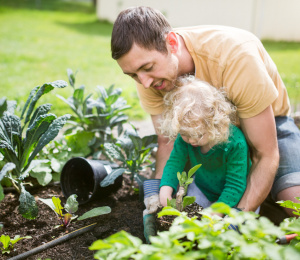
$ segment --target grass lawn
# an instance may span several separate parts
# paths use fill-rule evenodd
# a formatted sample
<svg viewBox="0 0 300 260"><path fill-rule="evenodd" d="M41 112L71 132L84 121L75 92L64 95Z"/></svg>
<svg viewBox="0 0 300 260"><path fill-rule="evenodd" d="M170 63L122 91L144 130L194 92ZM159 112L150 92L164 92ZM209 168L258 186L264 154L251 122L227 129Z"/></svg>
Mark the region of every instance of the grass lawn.
<svg viewBox="0 0 300 260"><path fill-rule="evenodd" d="M87 93L94 93L93 97L96 97L95 86L100 85L108 87L112 84L123 89L123 96L134 109L129 110L131 118L136 120L145 117L145 113L141 109L132 79L124 75L115 61L111 58L110 47L110 38L112 27L110 23L98 21L92 1L81 2L77 1L47 0L0 0L0 68L1 82L0 87L1 97L5 96L10 99L17 99L19 104L23 104L28 94L32 88L43 83L60 79L67 80L66 69L70 68L74 71L78 70L76 81L77 86L86 85ZM294 103L300 103L300 43L293 43L264 41L264 45L275 62L288 89L289 94ZM43 97L43 101L53 103L52 111L58 115L70 112L69 108L53 94ZM71 87L61 90L57 90L54 92L68 98L71 93Z"/></svg>
<svg viewBox="0 0 300 260"><path fill-rule="evenodd" d="M134 109L130 111L135 119L141 118L145 115L139 106L139 102L132 79L124 75L115 61L111 58L110 45L110 38L113 24L98 21L95 10L92 5L92 1L88 2L64 2L56 0L16 0L12 1L0 0L0 68L1 82L0 87L1 97L5 96L10 99L17 99L19 103L24 102L32 88L43 83L61 79L67 81L67 67L74 71L78 70L76 81L76 86L85 85L87 89L86 94L94 93L93 98L97 96L95 88L98 84L108 88L111 84L123 89L123 96ZM53 94L44 96L42 100L53 104L52 111L58 115L70 112L69 108ZM72 95L71 87L61 90L55 92L66 97Z"/></svg>

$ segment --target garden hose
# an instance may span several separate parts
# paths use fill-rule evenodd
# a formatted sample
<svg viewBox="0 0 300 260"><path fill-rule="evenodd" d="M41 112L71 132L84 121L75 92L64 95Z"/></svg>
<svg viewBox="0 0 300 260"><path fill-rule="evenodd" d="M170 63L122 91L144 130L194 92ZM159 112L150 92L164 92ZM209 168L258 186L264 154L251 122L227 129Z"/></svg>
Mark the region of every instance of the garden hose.
<svg viewBox="0 0 300 260"><path fill-rule="evenodd" d="M8 259L11 260L19 260L24 259L32 255L36 254L45 250L52 247L64 242L70 239L80 235L86 232L93 230L97 224L98 223L94 223L92 224L74 231L70 233L51 241L45 244L35 248L31 250Z"/></svg>

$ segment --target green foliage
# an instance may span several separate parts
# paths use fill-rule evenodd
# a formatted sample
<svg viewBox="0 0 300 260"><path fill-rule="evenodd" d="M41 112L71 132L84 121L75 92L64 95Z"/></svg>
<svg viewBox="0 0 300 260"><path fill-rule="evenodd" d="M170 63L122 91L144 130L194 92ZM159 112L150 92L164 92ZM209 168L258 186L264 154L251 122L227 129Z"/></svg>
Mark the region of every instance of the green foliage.
<svg viewBox="0 0 300 260"><path fill-rule="evenodd" d="M0 240L0 241L2 244L1 248L2 254L9 254L11 250L13 250L15 244L19 241L23 239L27 239L31 238L31 236L19 237L21 236L17 235L12 239L7 235L1 235Z"/></svg>
<svg viewBox="0 0 300 260"><path fill-rule="evenodd" d="M66 134L73 132L73 138L80 141L82 138L81 134L89 134L88 143L84 143L78 147L79 150L88 146L93 154L98 150L102 151L104 142L113 142L115 139L113 135L113 130L116 129L119 136L123 131L123 124L128 120L128 116L122 112L130 108L125 100L121 97L122 91L121 89L114 89L114 84L107 89L97 85L98 99L91 99L92 94L85 95L85 86L75 87L75 79L76 73L74 74L72 70L68 69L67 71L70 84L73 89L73 95L66 99L59 95L57 95L60 99L67 103L72 110L74 114L71 119L72 126L66 132ZM95 157L99 156L99 154Z"/></svg>
<svg viewBox="0 0 300 260"><path fill-rule="evenodd" d="M132 184L137 173L145 168L145 163L153 163L148 159L151 155L152 150L157 146L157 135L153 135L145 136L141 138L135 128L131 129L127 129L124 134L117 139L116 144L112 143L105 143L104 146L106 155L112 160L116 160L122 162L122 167L128 171L131 176Z"/></svg>
<svg viewBox="0 0 300 260"><path fill-rule="evenodd" d="M40 185L45 186L52 181L60 181L60 174L64 165L66 161L73 157L79 157L84 155L79 151L73 151L74 147L68 143L67 143L65 135L58 140L53 140L41 150L37 156L37 160L43 160L44 162L37 166L30 172L30 176L31 176L37 179Z"/></svg>
<svg viewBox="0 0 300 260"><path fill-rule="evenodd" d="M176 195L176 199L168 200L167 201L167 205L174 208L178 209L180 211L184 210L185 207L195 202L196 198L197 197L186 196L188 186L193 182L193 178L192 177L197 170L201 167L201 164L198 164L190 169L188 173L188 175L185 171L181 172L183 173L177 172L177 176L179 183L179 189Z"/></svg>
<svg viewBox="0 0 300 260"><path fill-rule="evenodd" d="M72 220L76 219L78 217L73 213L76 213L78 209L77 194L72 194L74 195L69 196L64 207L61 205L61 201L60 199L56 197L52 197L52 199L43 199L39 198L40 202L41 201L50 207L55 213L60 223L60 226L62 226L66 228L70 226ZM100 215L107 214L111 212L111 208L107 206L102 206L104 207L98 207L91 210L85 213L77 219L79 220L83 220L89 218L95 217ZM66 211L66 213L63 212Z"/></svg>
<svg viewBox="0 0 300 260"><path fill-rule="evenodd" d="M13 185L20 194L19 200L21 204L18 211L26 218L31 219L36 218L38 212L36 203L34 198L30 193L26 191L23 185L23 180L28 176L30 171L46 160L33 160L42 149L46 145L55 138L70 116L66 115L57 118L56 115L49 113L52 104L43 104L35 108L40 97L56 88L63 88L67 86L67 83L61 80L50 83L45 83L44 85L35 87L30 93L28 98L22 110L21 117L14 115L12 105L6 102L6 111L3 112L0 121L0 152L3 156L5 162L13 163L15 166L11 171L7 171L6 173ZM21 123L23 119L23 124Z"/></svg>
<svg viewBox="0 0 300 260"><path fill-rule="evenodd" d="M188 175L184 170L180 175L180 172L177 173L177 177L179 181L179 185L183 187L185 191L185 195L186 194L188 186L193 182L193 178L192 177L197 170L201 167L201 164L199 164L191 168L188 172Z"/></svg>
<svg viewBox="0 0 300 260"><path fill-rule="evenodd" d="M293 212L293 213L298 216L300 216L300 203L293 202L293 201L288 200L286 201L279 201L277 202L280 206L291 209L295 210ZM299 201L300 201L300 197L294 197Z"/></svg>
<svg viewBox="0 0 300 260"><path fill-rule="evenodd" d="M284 226L277 227L266 218L264 217L257 218L256 214L252 212L238 212L223 203L216 203L204 211L201 221L194 218L187 218L186 213L170 208L164 208L163 210L178 216L174 221L169 231L159 232L157 236L150 237L151 244L142 244L141 240L123 231L115 234L105 239L96 241L91 245L90 250L97 250L94 256L97 259L108 259L112 260L117 259L154 259L158 260L169 259L258 259L298 259L300 255L297 236L294 243L289 245L278 245L275 241L279 237L294 230L296 225L300 233L300 219L295 219L291 222L286 222ZM229 217L223 219L210 213L223 213L225 212L229 213ZM237 225L242 233L227 229L230 224Z"/></svg>

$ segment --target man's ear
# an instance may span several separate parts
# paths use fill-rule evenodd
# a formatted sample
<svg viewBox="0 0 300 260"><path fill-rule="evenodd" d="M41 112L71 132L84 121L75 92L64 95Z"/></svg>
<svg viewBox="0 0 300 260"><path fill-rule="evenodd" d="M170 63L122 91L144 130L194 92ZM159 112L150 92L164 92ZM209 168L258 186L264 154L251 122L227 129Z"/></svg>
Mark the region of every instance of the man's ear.
<svg viewBox="0 0 300 260"><path fill-rule="evenodd" d="M168 33L167 36L166 41L167 39L167 44L169 45L171 52L171 53L175 53L177 52L179 43L178 40L177 36L175 32L172 31Z"/></svg>

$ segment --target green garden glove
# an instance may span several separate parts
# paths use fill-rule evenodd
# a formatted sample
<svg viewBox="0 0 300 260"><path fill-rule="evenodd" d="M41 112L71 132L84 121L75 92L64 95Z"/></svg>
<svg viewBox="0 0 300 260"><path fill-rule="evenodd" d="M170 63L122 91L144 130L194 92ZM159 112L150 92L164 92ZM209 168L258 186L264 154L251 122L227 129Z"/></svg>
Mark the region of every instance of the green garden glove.
<svg viewBox="0 0 300 260"><path fill-rule="evenodd" d="M146 240L146 243L150 244L149 236L155 236L157 232L156 225L156 218L155 214L148 214L143 217L144 231L144 236Z"/></svg>

